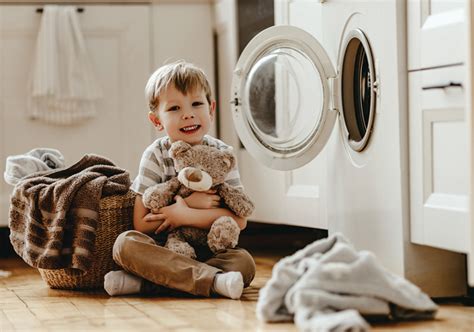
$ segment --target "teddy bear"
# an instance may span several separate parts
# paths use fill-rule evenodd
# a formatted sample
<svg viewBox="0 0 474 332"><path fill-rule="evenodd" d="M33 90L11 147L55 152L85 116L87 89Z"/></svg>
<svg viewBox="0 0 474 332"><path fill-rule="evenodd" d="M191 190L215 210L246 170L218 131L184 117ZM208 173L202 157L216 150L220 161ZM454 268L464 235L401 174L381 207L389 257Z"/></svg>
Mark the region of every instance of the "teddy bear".
<svg viewBox="0 0 474 332"><path fill-rule="evenodd" d="M163 183L156 184L145 191L142 198L144 206L154 213L158 213L159 209L169 205L174 202L174 197L178 195L184 198L189 196L195 191L206 191L212 189L216 190L216 194L220 196L224 207L228 208L237 216L246 218L253 212L254 206L249 197L240 189L230 185L224 181L227 175L235 166L236 158L231 149L220 150L206 145L191 145L183 141L175 141L170 148L170 155L173 160L178 175ZM175 252L194 259L196 257L195 246L207 246L213 253L228 248L234 248L237 244L240 232L238 224L231 216L221 216L215 220L209 230L205 230L192 227L180 227L168 233L165 247Z"/></svg>

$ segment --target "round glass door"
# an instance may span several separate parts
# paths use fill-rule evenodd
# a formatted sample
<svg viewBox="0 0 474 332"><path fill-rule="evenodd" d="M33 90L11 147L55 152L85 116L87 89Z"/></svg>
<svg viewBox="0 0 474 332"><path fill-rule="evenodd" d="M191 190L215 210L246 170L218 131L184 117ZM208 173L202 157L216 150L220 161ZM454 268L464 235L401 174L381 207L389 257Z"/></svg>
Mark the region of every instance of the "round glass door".
<svg viewBox="0 0 474 332"><path fill-rule="evenodd" d="M359 28L349 32L345 39L341 54L340 64L341 68L340 93L342 109L341 115L342 127L345 132L345 136L350 147L355 151L359 152L365 149L368 143L372 133L376 110L376 92L378 87L372 53L368 40L363 32Z"/></svg>
<svg viewBox="0 0 474 332"><path fill-rule="evenodd" d="M320 151L326 142L334 124L336 112L331 110L331 94L328 80L336 75L326 54L319 43L311 35L295 27L277 26L268 29L256 36L247 46L237 64L233 79L234 111L234 120L237 131L245 147L257 159L272 168L285 170L297 168L312 160Z"/></svg>

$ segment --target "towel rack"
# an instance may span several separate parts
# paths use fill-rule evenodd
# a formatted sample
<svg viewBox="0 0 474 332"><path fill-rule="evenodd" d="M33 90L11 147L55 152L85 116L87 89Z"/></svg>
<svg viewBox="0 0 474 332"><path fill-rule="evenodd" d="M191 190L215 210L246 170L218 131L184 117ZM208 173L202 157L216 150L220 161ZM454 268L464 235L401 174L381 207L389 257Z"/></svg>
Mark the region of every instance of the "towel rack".
<svg viewBox="0 0 474 332"><path fill-rule="evenodd" d="M77 10L76 11L79 13L85 12L83 11L86 9L79 7L75 9ZM37 8L36 11L36 13L43 13L43 8Z"/></svg>

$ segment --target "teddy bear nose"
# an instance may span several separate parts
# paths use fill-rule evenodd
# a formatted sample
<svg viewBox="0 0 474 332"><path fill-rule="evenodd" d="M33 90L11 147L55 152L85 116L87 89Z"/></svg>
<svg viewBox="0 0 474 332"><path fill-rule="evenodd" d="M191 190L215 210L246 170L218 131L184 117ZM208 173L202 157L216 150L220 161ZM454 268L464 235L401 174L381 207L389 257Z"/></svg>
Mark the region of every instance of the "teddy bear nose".
<svg viewBox="0 0 474 332"><path fill-rule="evenodd" d="M202 171L196 168L190 168L186 170L185 176L189 181L194 182L198 182L202 180L203 174L202 176Z"/></svg>

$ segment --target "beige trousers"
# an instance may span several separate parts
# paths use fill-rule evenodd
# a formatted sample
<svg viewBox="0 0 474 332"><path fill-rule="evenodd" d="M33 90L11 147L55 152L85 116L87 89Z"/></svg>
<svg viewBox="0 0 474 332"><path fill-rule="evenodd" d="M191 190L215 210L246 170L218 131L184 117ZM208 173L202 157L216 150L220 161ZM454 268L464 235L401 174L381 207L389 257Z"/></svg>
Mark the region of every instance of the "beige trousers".
<svg viewBox="0 0 474 332"><path fill-rule="evenodd" d="M142 293L166 293L166 288L201 296L210 296L215 275L220 272L237 271L242 273L245 287L249 285L255 275L255 263L251 255L245 250L241 248L227 249L214 254L207 249L196 250L198 261L173 252L157 244L154 239L143 233L131 229L119 235L114 243L113 252L114 261L125 270L146 279L142 286Z"/></svg>

